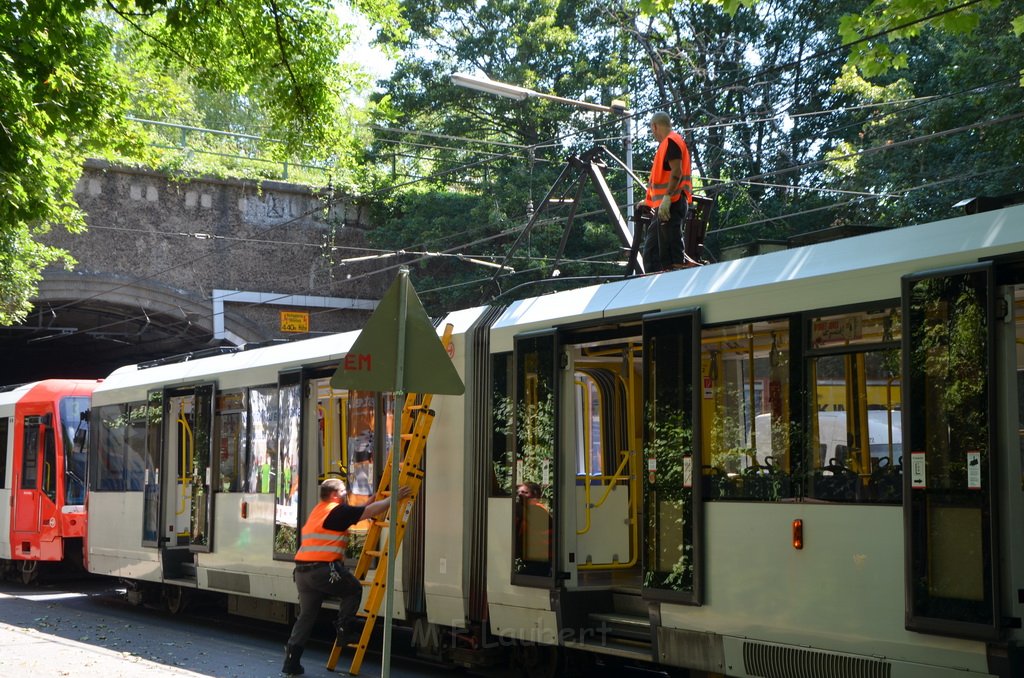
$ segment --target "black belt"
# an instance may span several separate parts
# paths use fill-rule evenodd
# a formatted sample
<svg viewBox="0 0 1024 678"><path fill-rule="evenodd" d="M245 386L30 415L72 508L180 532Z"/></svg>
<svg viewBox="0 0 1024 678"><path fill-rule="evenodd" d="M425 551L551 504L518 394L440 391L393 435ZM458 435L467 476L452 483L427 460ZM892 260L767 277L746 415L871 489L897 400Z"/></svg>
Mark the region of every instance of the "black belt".
<svg viewBox="0 0 1024 678"><path fill-rule="evenodd" d="M321 567L325 567L330 565L331 561L315 561L317 562L303 563L296 563L295 568L296 571L303 572L309 571ZM332 561L336 563L341 561Z"/></svg>

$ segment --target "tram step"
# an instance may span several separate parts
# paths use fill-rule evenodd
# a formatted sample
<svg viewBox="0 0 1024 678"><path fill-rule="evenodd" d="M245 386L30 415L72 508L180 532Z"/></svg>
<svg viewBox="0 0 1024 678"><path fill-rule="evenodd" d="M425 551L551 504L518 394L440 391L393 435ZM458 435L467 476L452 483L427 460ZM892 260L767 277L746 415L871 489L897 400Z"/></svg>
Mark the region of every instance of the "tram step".
<svg viewBox="0 0 1024 678"><path fill-rule="evenodd" d="M609 635L615 637L634 640L649 643L651 636L651 626L648 618L611 613L596 612L588 614L588 619L593 627L600 634L603 629Z"/></svg>
<svg viewBox="0 0 1024 678"><path fill-rule="evenodd" d="M654 661L652 644L622 638L597 635L591 638L587 638L580 642L568 640L564 643L568 647L580 648L599 653L628 659L648 662Z"/></svg>

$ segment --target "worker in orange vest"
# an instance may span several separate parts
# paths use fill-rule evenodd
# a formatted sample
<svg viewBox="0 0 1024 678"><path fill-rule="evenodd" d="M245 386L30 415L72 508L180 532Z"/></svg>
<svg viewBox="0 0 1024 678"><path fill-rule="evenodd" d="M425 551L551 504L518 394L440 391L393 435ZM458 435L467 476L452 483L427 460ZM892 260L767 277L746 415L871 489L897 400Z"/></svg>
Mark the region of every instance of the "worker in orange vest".
<svg viewBox="0 0 1024 678"><path fill-rule="evenodd" d="M293 576L298 591L299 613L286 646L286 657L281 672L287 675L299 675L304 672L300 659L324 600L329 596L340 597L336 627L337 643L346 643L346 632L351 632L362 595L362 585L344 565L344 556L348 543L348 530L354 524L386 512L390 506L390 497L361 506L349 506L344 483L335 477L322 481L319 490L320 500L311 512L301 531L301 544L295 556L295 568ZM404 499L411 494L410 487L404 486L399 489L399 498Z"/></svg>
<svg viewBox="0 0 1024 678"><path fill-rule="evenodd" d="M653 114L650 124L653 138L660 143L654 159L644 202L641 207L646 209L649 221L643 247L643 254L645 273L682 267L686 261L683 249L683 228L692 199L691 159L687 146L681 135L673 130L670 115L660 111Z"/></svg>

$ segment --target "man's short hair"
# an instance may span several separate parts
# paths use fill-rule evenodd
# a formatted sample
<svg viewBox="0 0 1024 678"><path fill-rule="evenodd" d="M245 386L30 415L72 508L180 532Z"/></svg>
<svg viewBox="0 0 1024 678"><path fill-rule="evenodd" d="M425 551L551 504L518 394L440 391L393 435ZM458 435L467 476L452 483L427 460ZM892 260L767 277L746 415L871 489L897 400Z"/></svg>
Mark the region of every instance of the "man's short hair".
<svg viewBox="0 0 1024 678"><path fill-rule="evenodd" d="M659 111L653 114L651 118L651 124L655 124L666 127L671 128L672 126L671 118L667 112Z"/></svg>
<svg viewBox="0 0 1024 678"><path fill-rule="evenodd" d="M319 488L320 500L323 501L330 499L333 494L337 493L341 494L345 492L345 485L343 481L337 478L328 478L321 483Z"/></svg>

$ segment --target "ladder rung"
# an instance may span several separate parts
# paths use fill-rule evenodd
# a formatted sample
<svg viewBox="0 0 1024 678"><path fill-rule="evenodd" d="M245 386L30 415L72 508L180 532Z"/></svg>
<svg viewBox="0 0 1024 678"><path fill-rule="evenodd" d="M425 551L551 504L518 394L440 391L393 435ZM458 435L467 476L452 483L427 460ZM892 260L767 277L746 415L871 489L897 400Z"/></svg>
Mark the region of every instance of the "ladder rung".
<svg viewBox="0 0 1024 678"><path fill-rule="evenodd" d="M369 551L364 551L365 554L370 556L373 557L382 557L383 554L382 551L376 550L367 550Z"/></svg>

